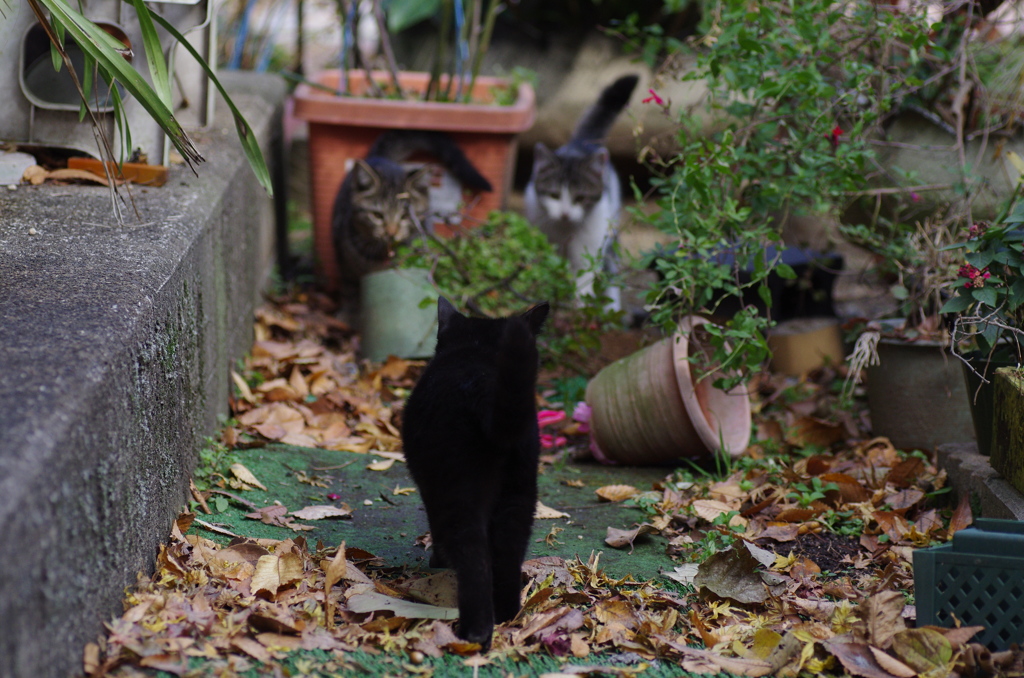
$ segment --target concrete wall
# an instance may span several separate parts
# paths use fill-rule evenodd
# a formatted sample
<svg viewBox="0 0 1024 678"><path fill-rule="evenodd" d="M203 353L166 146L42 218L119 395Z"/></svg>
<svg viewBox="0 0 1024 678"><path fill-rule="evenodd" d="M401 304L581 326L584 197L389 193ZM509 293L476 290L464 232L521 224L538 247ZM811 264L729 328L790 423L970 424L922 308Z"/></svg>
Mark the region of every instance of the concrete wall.
<svg viewBox="0 0 1024 678"><path fill-rule="evenodd" d="M172 166L170 182L162 188L132 188L138 219L128 204L126 226L116 225L106 188L80 185L0 188L0 671L0 676L64 676L80 672L83 645L100 637L103 622L120 613L124 588L152 566L158 545L166 538L173 518L186 503L188 478L198 449L227 408L230 366L251 347L252 311L272 265L274 205L257 184L241 152L227 108L220 104L214 126L193 136L206 160L195 177L185 166ZM268 155L274 135L279 135L284 86L273 77L226 73L226 81Z"/></svg>

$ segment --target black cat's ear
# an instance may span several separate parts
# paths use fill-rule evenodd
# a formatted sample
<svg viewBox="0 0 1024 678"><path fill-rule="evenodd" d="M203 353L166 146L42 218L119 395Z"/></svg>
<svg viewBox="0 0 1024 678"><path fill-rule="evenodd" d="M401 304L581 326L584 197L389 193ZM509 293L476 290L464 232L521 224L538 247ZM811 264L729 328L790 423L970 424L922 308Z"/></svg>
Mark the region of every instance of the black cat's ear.
<svg viewBox="0 0 1024 678"><path fill-rule="evenodd" d="M455 308L445 297L441 296L438 299L438 334L444 332L451 322L453 318L461 316Z"/></svg>
<svg viewBox="0 0 1024 678"><path fill-rule="evenodd" d="M527 322L533 334L538 335L549 313L550 309L549 303L545 301L538 304L521 315Z"/></svg>

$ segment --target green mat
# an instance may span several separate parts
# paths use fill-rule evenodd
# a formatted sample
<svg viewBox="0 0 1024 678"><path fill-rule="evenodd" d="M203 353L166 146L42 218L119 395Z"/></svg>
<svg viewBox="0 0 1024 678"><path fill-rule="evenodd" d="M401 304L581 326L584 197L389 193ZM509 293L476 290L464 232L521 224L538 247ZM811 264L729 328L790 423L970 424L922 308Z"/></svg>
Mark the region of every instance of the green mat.
<svg viewBox="0 0 1024 678"><path fill-rule="evenodd" d="M252 510L228 498L228 510L210 515L200 513L197 517L245 537L282 539L303 535L312 546L319 540L330 547L344 540L347 546L361 548L383 559L388 567L426 567L427 553L414 541L427 530L426 516L417 492L402 494L401 489L415 487L404 463L396 462L386 471L373 471L366 468L381 457L276 444L237 453L238 458L268 490L231 491L261 508L279 501L292 512L307 506L346 503L353 511L353 518L298 522L315 527L314 531L298 532L243 517ZM571 517L535 521L530 558L544 556L579 557L585 562L592 552L600 552L600 564L613 577L630 575L639 580L657 579L661 570L674 567L665 552L665 539L645 534L636 540L632 552L610 548L604 541L607 527L628 528L644 520L644 514L635 507L600 501L593 491L608 484L628 484L646 492L672 470L667 468L608 467L596 464L570 462L545 469L538 480L541 503L567 514ZM231 539L194 524L192 530L223 544ZM319 487L298 481L301 473L328 486ZM582 481L583 487L569 487L564 481ZM332 494L340 496L336 501L327 497Z"/></svg>

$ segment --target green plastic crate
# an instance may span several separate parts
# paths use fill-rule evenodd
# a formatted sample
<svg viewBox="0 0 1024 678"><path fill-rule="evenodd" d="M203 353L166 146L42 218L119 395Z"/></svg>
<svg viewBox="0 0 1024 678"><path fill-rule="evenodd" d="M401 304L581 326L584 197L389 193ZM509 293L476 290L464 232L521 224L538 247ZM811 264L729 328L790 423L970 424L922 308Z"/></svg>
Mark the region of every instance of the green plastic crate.
<svg viewBox="0 0 1024 678"><path fill-rule="evenodd" d="M963 626L983 625L986 629L973 639L994 651L1007 649L1013 642L1024 646L1024 522L1008 520L978 519L973 527L956 532L951 543L936 547L913 551L917 621L918 626L933 625L952 628L958 619Z"/></svg>

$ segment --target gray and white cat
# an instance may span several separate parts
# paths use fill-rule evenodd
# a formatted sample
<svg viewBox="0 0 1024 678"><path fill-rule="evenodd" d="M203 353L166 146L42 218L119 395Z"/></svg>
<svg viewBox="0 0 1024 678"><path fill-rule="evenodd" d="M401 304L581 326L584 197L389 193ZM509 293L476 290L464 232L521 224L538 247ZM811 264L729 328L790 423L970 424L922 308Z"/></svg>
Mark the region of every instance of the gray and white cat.
<svg viewBox="0 0 1024 678"><path fill-rule="evenodd" d="M492 187L489 181L479 173L449 136L443 133L417 130L394 130L383 133L375 142L364 159L357 159L341 184L334 203L332 217L332 233L339 270L343 285L354 289L363 275L385 268L389 265L397 246L407 242L419 233L418 224L426 225L429 212L430 167L426 166L410 170L399 164L415 152L427 152L449 169L464 188L476 191L491 191Z"/></svg>
<svg viewBox="0 0 1024 678"><path fill-rule="evenodd" d="M627 104L638 81L638 75L628 75L620 78L604 89L595 104L584 114L569 142L553 151L541 142L536 145L532 174L524 194L526 215L569 260L573 271L578 274L589 267L588 256L603 261L604 271L615 273L614 246L617 240L617 228L622 206L620 182L603 141L614 120ZM577 297L593 293L594 273L589 271L577 277ZM617 310L621 308L620 290L610 287L611 308Z"/></svg>

